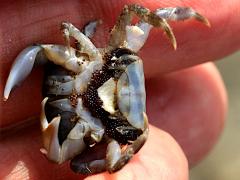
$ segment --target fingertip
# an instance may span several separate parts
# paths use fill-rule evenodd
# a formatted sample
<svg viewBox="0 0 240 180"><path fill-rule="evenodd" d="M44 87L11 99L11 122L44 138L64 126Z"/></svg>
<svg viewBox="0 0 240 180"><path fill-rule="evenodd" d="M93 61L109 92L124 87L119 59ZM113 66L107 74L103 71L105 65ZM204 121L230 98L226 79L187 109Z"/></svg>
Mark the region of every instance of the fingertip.
<svg viewBox="0 0 240 180"><path fill-rule="evenodd" d="M218 139L223 129L227 110L227 97L224 85L220 75L215 66L211 63L206 63L208 64L201 65L167 75L163 77L159 77L147 81L147 85L148 99L147 103L149 119L154 121L149 121L158 127L163 129L172 135L182 147L188 159L190 165L194 165L204 158L207 154L214 146Z"/></svg>
<svg viewBox="0 0 240 180"><path fill-rule="evenodd" d="M149 179L158 180L160 176L163 179L169 179L188 180L188 163L186 158L181 148L180 147L171 135L153 126L150 126L150 132L149 137L146 143L143 147L130 161L130 162L119 171L113 174L104 173L91 176L86 178L87 180L102 179L127 179L132 180L136 179L141 180Z"/></svg>

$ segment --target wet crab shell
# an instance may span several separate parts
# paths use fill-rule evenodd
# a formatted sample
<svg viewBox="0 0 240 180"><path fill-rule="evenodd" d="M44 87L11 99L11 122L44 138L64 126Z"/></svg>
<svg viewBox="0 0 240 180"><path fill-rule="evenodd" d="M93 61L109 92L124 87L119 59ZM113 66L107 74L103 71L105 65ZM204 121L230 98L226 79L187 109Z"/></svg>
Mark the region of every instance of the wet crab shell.
<svg viewBox="0 0 240 180"><path fill-rule="evenodd" d="M146 41L150 31L154 27L161 27L166 33L175 49L177 46L175 37L167 21L177 21L194 18L208 26L210 25L207 19L199 13L188 7L164 8L160 8L153 12L148 9L136 4L124 6L123 10L110 34L110 39L107 47L99 49L95 47L89 38L91 38L99 21L90 22L82 32L70 23L64 21L61 25L61 29L67 46L62 45L48 44L30 46L23 50L17 57L9 75L4 92L4 100L8 99L10 92L15 85L18 84L29 75L35 63L48 63L43 90L43 95L45 98L42 103L41 125L43 137L43 148L40 150L51 160L58 163L71 159L70 167L74 172L86 174L92 174L102 172L106 170L111 173L120 169L139 151L146 141L148 136L148 120L145 111L145 104L146 98L142 60L135 54L139 51ZM83 162L82 152L96 145L101 141L107 145L106 154L100 159L93 159L87 162ZM130 25L134 14L141 19L136 25ZM76 47L72 48L70 42L70 36L76 40Z"/></svg>
<svg viewBox="0 0 240 180"><path fill-rule="evenodd" d="M49 101L46 97L42 103L42 108L41 123L43 134L43 147L41 150L49 159L58 163L61 163L72 158L83 151L89 145L84 141L84 137L93 129L97 130L100 134L102 136L106 130L99 119L91 115L91 110L85 107L81 98L77 98L77 106L73 107L68 99L55 99L58 94L54 94L54 100ZM128 64L117 80L112 77L107 80L97 89L97 94L101 101L102 101L101 108L111 115L115 114L117 110L123 115L130 125L143 132L147 125L144 118L145 106L145 100L146 98L145 89L143 67L142 60L134 55L124 54L119 57L121 60L136 59L133 63ZM44 95L52 97L52 94L58 92L61 94L63 93L51 88L56 88L57 80L64 76L64 82L57 87L63 91L62 87L66 88L66 83L68 82L68 89L72 90L75 86L79 86L79 81L81 81L84 75L80 74L76 76L73 82L69 81L72 78L66 75L58 75L53 76L52 72L47 76L45 84L46 84ZM69 118L71 114L77 114L78 120L73 124L68 127L69 125L59 122L65 122L64 116L70 113ZM70 128L65 135L61 135L65 128ZM93 73L97 71L96 66L92 66L93 69L89 70ZM50 111L54 111L53 115L46 114L45 110ZM86 81L85 88L91 81ZM116 121L115 119L111 119L112 122ZM61 109L59 113L57 109ZM56 68L55 66L49 68ZM84 88L83 92L87 90ZM100 141L101 137L97 139ZM61 113L61 111L65 113ZM124 140L123 142L128 140Z"/></svg>

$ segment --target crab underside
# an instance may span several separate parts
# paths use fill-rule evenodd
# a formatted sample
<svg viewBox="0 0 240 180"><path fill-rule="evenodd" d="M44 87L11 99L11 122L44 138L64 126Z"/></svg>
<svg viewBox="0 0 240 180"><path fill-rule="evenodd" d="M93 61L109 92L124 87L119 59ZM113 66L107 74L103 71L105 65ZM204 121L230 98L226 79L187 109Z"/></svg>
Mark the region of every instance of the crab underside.
<svg viewBox="0 0 240 180"><path fill-rule="evenodd" d="M30 46L23 50L16 59L13 65L4 90L4 98L7 100L11 90L17 84L24 80L30 73L34 65L39 64L46 64L46 71L44 81L43 92L44 100L42 101L41 126L43 137L43 147L41 150L49 159L55 162L61 163L71 159L71 167L74 172L85 174L93 174L105 171L112 173L120 169L141 149L148 137L148 120L146 114L145 102L146 96L145 91L143 65L141 59L137 56L137 52L141 49L147 38L152 27L159 27L163 29L173 45L176 49L176 41L173 33L167 21L179 21L193 18L209 26L208 20L197 12L188 7L164 8L160 8L153 12L139 5L134 4L125 6L111 32L108 46L104 48L96 48L90 39L91 39L100 21L93 21L86 25L81 32L75 26L67 22L62 23L61 26L66 45L45 44ZM86 158L88 153L98 149L105 145L106 153ZM141 20L136 24L132 25L131 20L135 14ZM74 49L70 44L70 37L75 38L76 42Z"/></svg>

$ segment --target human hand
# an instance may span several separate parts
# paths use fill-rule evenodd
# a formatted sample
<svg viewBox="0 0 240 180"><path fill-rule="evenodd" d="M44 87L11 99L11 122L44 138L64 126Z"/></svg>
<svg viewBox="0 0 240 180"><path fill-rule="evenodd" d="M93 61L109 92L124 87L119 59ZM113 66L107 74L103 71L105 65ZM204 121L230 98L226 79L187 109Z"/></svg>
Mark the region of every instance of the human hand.
<svg viewBox="0 0 240 180"><path fill-rule="evenodd" d="M214 144L223 126L226 109L226 94L221 79L213 65L207 64L169 74L165 74L208 61L212 61L233 52L239 48L240 37L234 37L239 31L239 14L233 12L238 12L239 2L235 0L229 4L225 1L219 1L210 3L205 1L170 1L160 1L141 1L142 5L151 9L169 6L190 6L208 18L212 25L210 29L192 20L181 23L171 23L178 43L178 48L175 52L170 44L162 34L161 30L157 29L153 30L146 44L141 51L140 55L144 61L146 75L147 99L148 114L150 122L150 135L148 141L136 156L120 171L112 175L105 173L89 177L90 178L106 178L151 179L188 179L188 168L187 161L180 147L170 135L159 129L164 129L172 135L180 144L186 155L190 164L194 164L204 157ZM103 25L97 29L95 41L98 46L103 46L107 41L108 31L113 25L122 8L128 1L117 1L113 3L109 1L83 2L32 2L19 1L14 4L2 3L1 8L5 11L1 11L1 35L0 47L2 51L0 55L1 71L0 91L2 92L13 60L19 52L28 45L35 42L42 43L63 43L59 27L60 22L69 21L80 27L88 21L96 18L103 19ZM0 150L1 168L0 177L8 177L24 179L28 176L32 179L64 178L68 179L82 177L74 174L68 169L68 164L58 165L49 163L39 152L41 145L40 132L37 125L26 125L31 121L22 121L28 118L39 115L41 96L41 69L38 69L18 88L13 92L7 102L0 102L1 112L1 127L3 131ZM219 5L216 13L215 4Z"/></svg>

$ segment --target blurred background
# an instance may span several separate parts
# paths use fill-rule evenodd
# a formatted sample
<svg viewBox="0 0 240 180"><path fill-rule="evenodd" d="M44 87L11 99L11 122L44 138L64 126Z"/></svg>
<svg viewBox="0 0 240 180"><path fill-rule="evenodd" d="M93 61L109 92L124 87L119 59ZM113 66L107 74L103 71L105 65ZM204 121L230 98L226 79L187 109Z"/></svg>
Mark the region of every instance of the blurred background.
<svg viewBox="0 0 240 180"><path fill-rule="evenodd" d="M203 161L193 168L190 172L190 180L240 180L240 119L239 121L240 115L240 51L219 61L216 64L222 76L228 93L229 103L229 107L227 119L224 130L216 146Z"/></svg>

